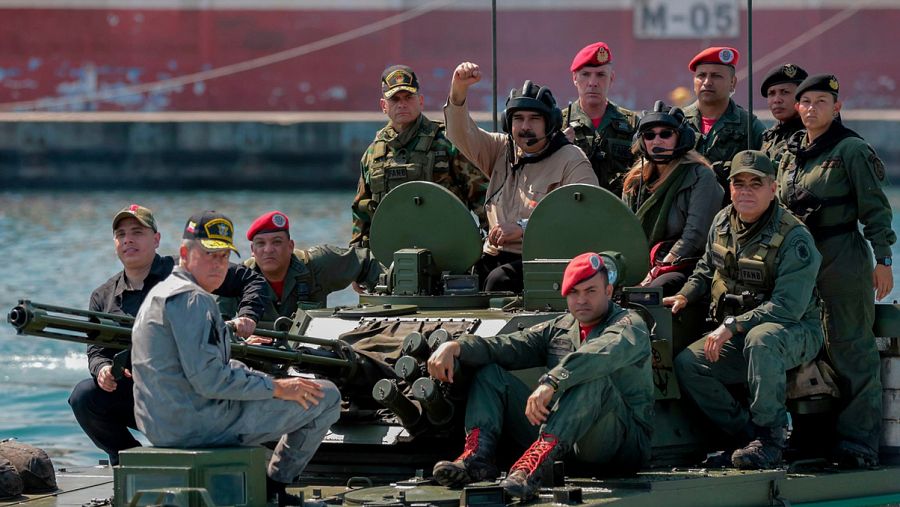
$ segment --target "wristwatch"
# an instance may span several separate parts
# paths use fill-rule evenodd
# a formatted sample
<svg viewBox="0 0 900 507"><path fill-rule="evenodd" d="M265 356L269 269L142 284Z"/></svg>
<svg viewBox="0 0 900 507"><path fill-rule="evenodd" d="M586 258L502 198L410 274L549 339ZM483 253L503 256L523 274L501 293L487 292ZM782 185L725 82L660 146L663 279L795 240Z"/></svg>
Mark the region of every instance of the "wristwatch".
<svg viewBox="0 0 900 507"><path fill-rule="evenodd" d="M738 324L734 316L729 316L724 320L723 324L725 328L729 330L733 334L737 334L738 330Z"/></svg>
<svg viewBox="0 0 900 507"><path fill-rule="evenodd" d="M888 267L892 266L892 258L890 257L882 257L880 258L876 258L876 263L881 265L888 266Z"/></svg>
<svg viewBox="0 0 900 507"><path fill-rule="evenodd" d="M539 379L539 384L543 385L547 385L552 388L554 392L558 391L559 385L559 380L552 375L548 374L543 374Z"/></svg>

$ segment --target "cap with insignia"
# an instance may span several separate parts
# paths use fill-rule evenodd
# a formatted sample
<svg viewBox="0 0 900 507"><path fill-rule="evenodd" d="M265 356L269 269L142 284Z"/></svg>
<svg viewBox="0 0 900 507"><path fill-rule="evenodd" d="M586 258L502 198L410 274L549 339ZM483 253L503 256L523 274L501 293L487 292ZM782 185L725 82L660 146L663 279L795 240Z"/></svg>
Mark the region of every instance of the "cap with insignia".
<svg viewBox="0 0 900 507"><path fill-rule="evenodd" d="M609 46L604 42L596 42L581 49L574 58L570 67L570 72L575 72L586 66L601 66L611 63L612 57Z"/></svg>
<svg viewBox="0 0 900 507"><path fill-rule="evenodd" d="M737 174L744 173L749 173L761 177L775 177L777 173L776 169L769 158L762 151L752 150L745 150L736 154L732 160L729 179L733 179Z"/></svg>
<svg viewBox="0 0 900 507"><path fill-rule="evenodd" d="M599 254L591 252L587 252L573 258L567 266L564 272L560 295L565 296L571 291L573 287L593 277L599 273L608 271Z"/></svg>
<svg viewBox="0 0 900 507"><path fill-rule="evenodd" d="M285 214L277 210L273 210L257 218L251 225L247 232L247 239L252 241L255 236L260 233L285 232L289 234L289 219Z"/></svg>
<svg viewBox="0 0 900 507"><path fill-rule="evenodd" d="M808 74L805 70L798 66L790 63L786 63L770 70L764 79L761 86L760 92L763 97L767 97L768 89L772 86L778 84L791 83L799 85L803 80L807 78Z"/></svg>
<svg viewBox="0 0 900 507"><path fill-rule="evenodd" d="M183 234L183 239L191 239L198 240L205 249L210 251L231 250L240 255L234 244L234 227L232 221L222 214L211 210L193 215L187 222Z"/></svg>
<svg viewBox="0 0 900 507"><path fill-rule="evenodd" d="M399 91L406 91L413 94L418 93L419 85L416 75L410 67L403 65L393 65L384 70L381 79L383 96L386 100L390 98Z"/></svg>
<svg viewBox="0 0 900 507"><path fill-rule="evenodd" d="M115 215L112 224L113 231L115 230L118 224L122 219L129 218L134 218L142 225L153 230L154 232L158 232L154 217L150 209L136 204L132 204L124 208Z"/></svg>
<svg viewBox="0 0 900 507"><path fill-rule="evenodd" d="M699 64L715 64L735 67L739 58L739 53L735 48L729 47L710 47L700 52L690 61L689 66L690 71L694 72Z"/></svg>
<svg viewBox="0 0 900 507"><path fill-rule="evenodd" d="M831 93L837 100L839 91L839 83L836 77L832 74L818 74L806 78L799 84L795 94L795 97L798 102L803 93L809 91L821 91Z"/></svg>

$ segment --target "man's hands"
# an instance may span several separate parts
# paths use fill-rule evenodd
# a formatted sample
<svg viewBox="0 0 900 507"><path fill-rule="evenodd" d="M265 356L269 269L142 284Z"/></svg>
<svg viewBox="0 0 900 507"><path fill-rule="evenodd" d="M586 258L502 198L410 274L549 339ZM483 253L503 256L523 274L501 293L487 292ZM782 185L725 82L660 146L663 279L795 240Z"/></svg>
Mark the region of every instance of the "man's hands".
<svg viewBox="0 0 900 507"><path fill-rule="evenodd" d="M674 295L676 296L665 297L662 301L663 305L671 307L672 314L676 314L688 304L687 300L685 296L681 295Z"/></svg>
<svg viewBox="0 0 900 507"><path fill-rule="evenodd" d="M892 291L893 287L893 276L891 266L887 266L880 264L876 264L873 273L873 282L876 293L876 299L880 301Z"/></svg>
<svg viewBox="0 0 900 507"><path fill-rule="evenodd" d="M295 401L301 405L304 409L310 409L310 404L315 405L319 405L319 400L325 396L319 384L313 380L300 377L283 378L273 379L274 390L273 395L276 398L291 401Z"/></svg>
<svg viewBox="0 0 900 507"><path fill-rule="evenodd" d="M704 344L704 350L705 356L709 361L714 363L718 361L722 347L733 335L731 331L727 329L724 325L721 325L712 332L706 336L706 340Z"/></svg>
<svg viewBox="0 0 900 507"><path fill-rule="evenodd" d="M448 341L439 346L428 359L427 364L429 375L440 381L452 383L454 371L454 360L459 356L460 350L459 342L454 341Z"/></svg>
<svg viewBox="0 0 900 507"><path fill-rule="evenodd" d="M451 104L458 106L463 105L466 100L468 87L480 81L482 76L481 70L478 65L470 62L463 62L458 65L453 74L449 99Z"/></svg>
<svg viewBox="0 0 900 507"><path fill-rule="evenodd" d="M524 236L524 230L520 225L513 223L502 223L494 226L488 233L488 240L491 245L501 246L519 240Z"/></svg>
<svg viewBox="0 0 900 507"><path fill-rule="evenodd" d="M257 324L253 320L247 317L239 316L227 322L226 324L230 324L233 328L236 335L242 338L246 338L251 336L255 330Z"/></svg>
<svg viewBox="0 0 900 507"><path fill-rule="evenodd" d="M552 399L554 392L553 388L545 384L540 384L533 392L526 401L525 416L532 425L537 425L545 423L550 413L549 405Z"/></svg>
<svg viewBox="0 0 900 507"><path fill-rule="evenodd" d="M117 387L117 382L112 373L112 365L105 365L100 370L97 377L97 383L100 388L108 392L114 392ZM123 373L125 377L131 378L132 375L129 369L123 369Z"/></svg>

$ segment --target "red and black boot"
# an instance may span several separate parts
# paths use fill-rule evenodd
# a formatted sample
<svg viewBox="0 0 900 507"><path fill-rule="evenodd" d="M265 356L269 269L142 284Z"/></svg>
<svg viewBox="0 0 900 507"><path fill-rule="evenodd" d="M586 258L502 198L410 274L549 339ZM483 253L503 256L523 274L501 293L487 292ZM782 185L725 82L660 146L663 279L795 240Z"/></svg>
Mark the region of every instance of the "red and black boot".
<svg viewBox="0 0 900 507"><path fill-rule="evenodd" d="M553 461L565 454L564 446L560 445L556 436L546 433L542 433L539 437L525 452L511 468L507 477L499 483L509 495L525 500L532 498L538 494L544 476L552 471Z"/></svg>
<svg viewBox="0 0 900 507"><path fill-rule="evenodd" d="M480 428L473 428L467 435L464 449L461 455L453 461L440 461L434 466L433 473L434 480L441 485L451 487L457 487L476 482L495 480L499 475L499 470L493 462L494 449L496 444L493 438L489 435L481 433Z"/></svg>

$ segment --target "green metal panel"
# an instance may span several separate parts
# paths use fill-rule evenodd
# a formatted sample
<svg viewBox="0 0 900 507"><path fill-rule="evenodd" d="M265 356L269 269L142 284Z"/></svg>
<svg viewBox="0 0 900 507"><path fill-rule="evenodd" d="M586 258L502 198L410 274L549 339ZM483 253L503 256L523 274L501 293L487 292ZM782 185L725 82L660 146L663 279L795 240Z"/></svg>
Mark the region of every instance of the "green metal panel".
<svg viewBox="0 0 900 507"><path fill-rule="evenodd" d="M530 310L567 311L567 304L565 298L560 295L560 290L562 278L569 259L538 259L534 260L524 261L523 267L525 292L524 297L525 309Z"/></svg>
<svg viewBox="0 0 900 507"><path fill-rule="evenodd" d="M448 271L452 274L463 274L480 258L482 241L475 219L462 202L448 190L432 182L417 181L402 184L395 188L380 202L373 218L370 233L370 246L373 254L382 264L390 265L397 250L408 248L428 249L439 272Z"/></svg>
<svg viewBox="0 0 900 507"><path fill-rule="evenodd" d="M528 223L523 245L523 257L525 261L537 259L570 259L584 252L614 251L621 253L627 264L625 278L620 282L621 286L637 285L645 276L649 268L649 251L647 239L636 217L619 198L604 189L584 184L574 184L560 187L546 196L535 209Z"/></svg>

